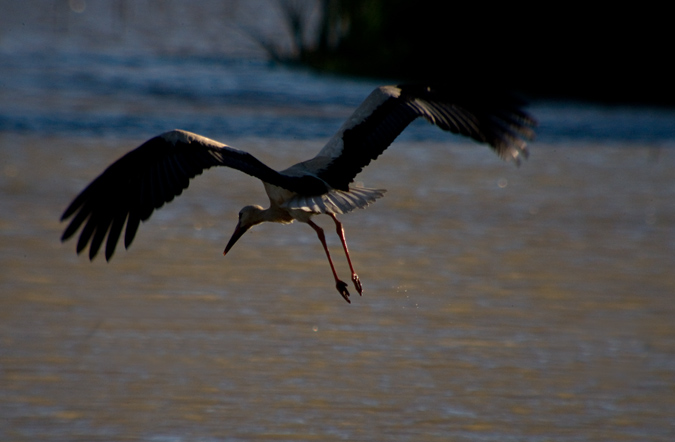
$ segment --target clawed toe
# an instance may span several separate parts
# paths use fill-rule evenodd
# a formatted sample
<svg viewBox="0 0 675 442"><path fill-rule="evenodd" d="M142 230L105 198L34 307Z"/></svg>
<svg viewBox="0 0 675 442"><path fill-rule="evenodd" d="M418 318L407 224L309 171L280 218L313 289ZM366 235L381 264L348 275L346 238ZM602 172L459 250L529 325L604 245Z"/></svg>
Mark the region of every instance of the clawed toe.
<svg viewBox="0 0 675 442"><path fill-rule="evenodd" d="M338 280L336 283L336 287L339 292L345 300L346 302L351 303L350 299L350 295L347 289L347 285L345 282Z"/></svg>
<svg viewBox="0 0 675 442"><path fill-rule="evenodd" d="M360 296L362 296L363 288L362 290L362 285L358 276L359 275L353 274L352 276L352 280L356 289Z"/></svg>

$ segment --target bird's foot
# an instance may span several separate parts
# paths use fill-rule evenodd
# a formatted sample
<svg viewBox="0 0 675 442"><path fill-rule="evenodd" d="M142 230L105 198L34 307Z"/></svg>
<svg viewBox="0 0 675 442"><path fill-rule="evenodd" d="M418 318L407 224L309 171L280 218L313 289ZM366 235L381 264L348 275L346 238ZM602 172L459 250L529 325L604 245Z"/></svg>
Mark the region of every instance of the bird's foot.
<svg viewBox="0 0 675 442"><path fill-rule="evenodd" d="M352 273L352 280L356 289L360 296L362 296L363 288L362 290L362 285L358 276L354 273L353 275Z"/></svg>
<svg viewBox="0 0 675 442"><path fill-rule="evenodd" d="M346 302L351 303L350 299L350 295L347 289L347 284L341 280L337 280L336 283L336 287L337 289L345 300Z"/></svg>

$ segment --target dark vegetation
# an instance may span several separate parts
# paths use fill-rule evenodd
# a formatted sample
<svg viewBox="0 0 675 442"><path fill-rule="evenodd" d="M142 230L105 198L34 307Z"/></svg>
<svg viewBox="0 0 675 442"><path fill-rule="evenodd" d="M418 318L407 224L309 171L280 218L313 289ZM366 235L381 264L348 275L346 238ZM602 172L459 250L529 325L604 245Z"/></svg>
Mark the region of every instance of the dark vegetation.
<svg viewBox="0 0 675 442"><path fill-rule="evenodd" d="M634 4L603 9L591 3L584 7L567 2L531 3L527 7L508 2L481 4L466 2L420 0L324 0L318 1L280 0L279 5L293 39L293 49L285 54L271 44L266 45L271 56L279 61L300 63L319 70L352 75L384 78L394 81L431 81L456 83L470 87L506 87L536 98L568 98L611 103L675 105L675 89L673 82L672 42L668 14L663 10L639 10ZM310 30L312 12L315 18Z"/></svg>

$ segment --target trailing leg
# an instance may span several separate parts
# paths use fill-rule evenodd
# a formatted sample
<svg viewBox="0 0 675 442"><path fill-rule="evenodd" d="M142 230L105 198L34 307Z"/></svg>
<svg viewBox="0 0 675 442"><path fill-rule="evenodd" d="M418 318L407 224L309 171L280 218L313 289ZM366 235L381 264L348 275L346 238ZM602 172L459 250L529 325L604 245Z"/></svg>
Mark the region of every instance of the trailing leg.
<svg viewBox="0 0 675 442"><path fill-rule="evenodd" d="M324 249L327 257L336 283L336 287L338 291L345 300L350 304L349 293L347 289L347 284L339 279L331 258L327 244L325 239L325 235L323 229L312 221L308 219L307 223L316 231L318 237L321 242Z"/></svg>
<svg viewBox="0 0 675 442"><path fill-rule="evenodd" d="M355 272L351 261L347 245L342 224L333 213L329 214L334 221L336 225L336 231L341 241L348 263L350 269L352 274L352 280L359 295L362 295L362 286L360 280L358 276Z"/></svg>

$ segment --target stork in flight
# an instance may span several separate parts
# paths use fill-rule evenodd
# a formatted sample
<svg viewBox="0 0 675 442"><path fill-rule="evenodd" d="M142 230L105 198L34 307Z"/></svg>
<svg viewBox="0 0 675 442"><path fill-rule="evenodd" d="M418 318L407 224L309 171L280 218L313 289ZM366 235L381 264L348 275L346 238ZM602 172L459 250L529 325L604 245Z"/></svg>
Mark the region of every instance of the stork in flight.
<svg viewBox="0 0 675 442"><path fill-rule="evenodd" d="M182 130L173 130L152 138L111 165L73 200L61 217L62 221L73 217L62 236L62 242L71 237L83 226L76 248L78 254L89 245L89 259L94 259L105 239L105 258L110 261L126 222L124 241L126 249L132 243L141 220L146 221L154 211L172 200L188 187L190 179L214 166L225 166L236 169L262 180L271 205L266 210L254 204L241 209L235 230L224 251L226 255L235 243L248 229L262 222L290 223L295 220L306 223L315 230L328 258L338 291L346 301L350 302L347 284L339 279L326 244L324 231L310 219L316 214L326 214L333 220L350 268L352 281L358 293L362 294L362 285L352 265L342 225L337 216L368 205L384 195L384 190L365 188L351 185L357 174L373 160L377 158L414 119L422 117L443 130L469 137L492 147L501 158L514 160L518 165L522 157L527 157L525 139L533 139L536 121L521 109L521 103L510 96L496 95L473 97L447 89L415 85L378 87L362 103L316 156L281 171L275 171L249 154L208 138Z"/></svg>

